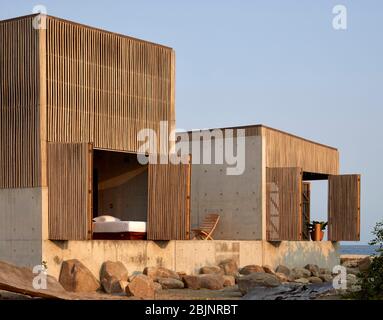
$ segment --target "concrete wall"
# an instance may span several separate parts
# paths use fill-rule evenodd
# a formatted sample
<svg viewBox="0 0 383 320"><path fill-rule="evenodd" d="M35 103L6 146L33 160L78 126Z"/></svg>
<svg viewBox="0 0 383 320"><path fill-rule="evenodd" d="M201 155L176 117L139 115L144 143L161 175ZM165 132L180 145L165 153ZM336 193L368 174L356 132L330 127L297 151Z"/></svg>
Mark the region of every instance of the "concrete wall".
<svg viewBox="0 0 383 320"><path fill-rule="evenodd" d="M201 158L193 152L192 157L193 163L192 167L191 190L191 220L192 226L198 226L202 221L206 214L215 212L220 214L220 221L213 235L214 239L221 240L262 240L262 225L263 221L262 214L262 180L263 169L262 162L262 137L258 136L247 136L245 143L245 169L242 175L227 175L227 168L231 166L224 162L224 164L193 164L197 161L197 157L202 159L204 153L210 151L207 146L202 144L200 150ZM212 159L215 159L215 149L218 139L212 141Z"/></svg>
<svg viewBox="0 0 383 320"><path fill-rule="evenodd" d="M43 232L43 204L43 198L46 197L47 192L46 188L25 188L23 189L0 189L0 260L7 261L22 266L27 266L32 267L41 263L42 259L42 240L45 230Z"/></svg>
<svg viewBox="0 0 383 320"><path fill-rule="evenodd" d="M98 276L102 263L107 260L120 261L126 266L129 272L141 271L147 266L163 266L181 272L185 272L189 274L197 273L200 267L207 265L216 265L222 260L230 258L235 259L240 267L251 264L264 265L268 264L274 267L279 264L283 264L289 267L303 266L309 263L314 263L322 267L331 268L339 263L339 256L337 252L338 245L331 242L320 242L304 241L296 242L288 241L282 242L275 246L265 241L205 241L201 240L191 241L110 241L70 241L60 242L44 241L43 259L48 262L48 273L58 278L62 261L75 258L79 259L91 270L94 275Z"/></svg>
<svg viewBox="0 0 383 320"><path fill-rule="evenodd" d="M148 187L148 171L146 170L138 174L127 181L114 188L109 188L104 190L100 190L99 195L99 207L98 214L102 215L106 214L111 215L125 221L147 221Z"/></svg>

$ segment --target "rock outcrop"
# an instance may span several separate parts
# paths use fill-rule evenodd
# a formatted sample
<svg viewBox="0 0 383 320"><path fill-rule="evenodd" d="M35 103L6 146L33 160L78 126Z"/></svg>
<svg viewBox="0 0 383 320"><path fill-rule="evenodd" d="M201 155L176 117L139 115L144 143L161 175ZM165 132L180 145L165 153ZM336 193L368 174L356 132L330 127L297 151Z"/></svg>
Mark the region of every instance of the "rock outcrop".
<svg viewBox="0 0 383 320"><path fill-rule="evenodd" d="M59 279L60 284L68 291L75 292L89 292L96 291L101 286L95 277L86 266L76 259L72 259L63 262L61 268Z"/></svg>

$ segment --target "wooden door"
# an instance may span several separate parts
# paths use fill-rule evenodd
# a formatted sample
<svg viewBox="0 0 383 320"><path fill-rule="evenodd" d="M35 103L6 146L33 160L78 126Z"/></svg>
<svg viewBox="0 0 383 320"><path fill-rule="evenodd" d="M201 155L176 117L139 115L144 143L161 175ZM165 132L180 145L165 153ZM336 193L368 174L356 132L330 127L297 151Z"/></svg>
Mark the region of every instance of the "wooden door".
<svg viewBox="0 0 383 320"><path fill-rule="evenodd" d="M48 143L48 213L49 239L54 240L82 240L91 239L92 235L92 188L93 154L92 145L87 143Z"/></svg>
<svg viewBox="0 0 383 320"><path fill-rule="evenodd" d="M356 174L350 175L330 175L328 182L328 219L329 223L328 228L328 239L332 241L360 241L360 175Z"/></svg>
<svg viewBox="0 0 383 320"><path fill-rule="evenodd" d="M267 168L266 175L267 186L266 195L266 212L267 240L270 241L295 240L302 240L302 208L301 204L302 200L302 168L289 168Z"/></svg>
<svg viewBox="0 0 383 320"><path fill-rule="evenodd" d="M148 169L148 210L147 233L147 238L151 240L181 240L190 239L190 190L191 168L190 164L181 164L177 165L169 164L149 164Z"/></svg>

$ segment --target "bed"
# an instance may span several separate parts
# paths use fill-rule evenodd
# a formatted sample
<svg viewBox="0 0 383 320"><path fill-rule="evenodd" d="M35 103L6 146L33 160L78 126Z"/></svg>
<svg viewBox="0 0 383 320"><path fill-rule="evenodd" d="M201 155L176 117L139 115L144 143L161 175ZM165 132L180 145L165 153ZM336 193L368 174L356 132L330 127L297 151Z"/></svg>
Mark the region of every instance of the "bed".
<svg viewBox="0 0 383 320"><path fill-rule="evenodd" d="M97 221L97 220L93 222L93 239L114 240L146 240L146 222L140 221L122 221L118 220L112 221Z"/></svg>

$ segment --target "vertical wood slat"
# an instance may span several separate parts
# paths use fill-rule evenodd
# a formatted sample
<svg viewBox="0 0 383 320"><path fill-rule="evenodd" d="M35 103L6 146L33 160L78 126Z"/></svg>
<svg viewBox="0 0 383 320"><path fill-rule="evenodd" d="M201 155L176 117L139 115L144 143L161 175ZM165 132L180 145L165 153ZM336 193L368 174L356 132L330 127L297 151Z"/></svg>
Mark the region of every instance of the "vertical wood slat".
<svg viewBox="0 0 383 320"><path fill-rule="evenodd" d="M328 228L328 239L332 241L360 241L360 175L356 174L352 175L333 175L329 176L328 185L328 219L329 223Z"/></svg>
<svg viewBox="0 0 383 320"><path fill-rule="evenodd" d="M310 240L310 234L308 226L308 223L310 223L310 216L311 196L311 183L309 182L303 182L302 185L302 240Z"/></svg>
<svg viewBox="0 0 383 320"><path fill-rule="evenodd" d="M0 188L19 188L36 187L41 185L40 137L39 124L40 126L39 94L40 90L39 83L40 79L39 64L39 30L35 30L32 26L33 16L10 20L0 22L0 117Z"/></svg>
<svg viewBox="0 0 383 320"><path fill-rule="evenodd" d="M190 173L191 168L190 164L181 164L177 165L169 164L149 164L148 171L148 223L147 238L150 240L183 240L190 239Z"/></svg>
<svg viewBox="0 0 383 320"><path fill-rule="evenodd" d="M263 127L262 129L262 133L266 138L266 159L268 167L301 167L303 171L316 173L333 174L339 174L339 155L337 150L315 143L300 138L271 128Z"/></svg>
<svg viewBox="0 0 383 320"><path fill-rule="evenodd" d="M148 128L156 130L159 139L159 124L161 120L174 122L174 85L173 50L163 46L77 24L48 16L47 27L47 71L48 141L53 142L92 142L95 148L119 151L138 152L137 134L141 129Z"/></svg>
<svg viewBox="0 0 383 320"><path fill-rule="evenodd" d="M48 185L49 239L54 240L85 240L91 238L91 231L92 199L91 195L92 181L92 148L90 144L84 143L48 143Z"/></svg>
<svg viewBox="0 0 383 320"><path fill-rule="evenodd" d="M266 189L266 233L268 241L297 240L302 240L302 207L301 203L302 199L302 172L301 168L266 168L266 180L267 184Z"/></svg>

